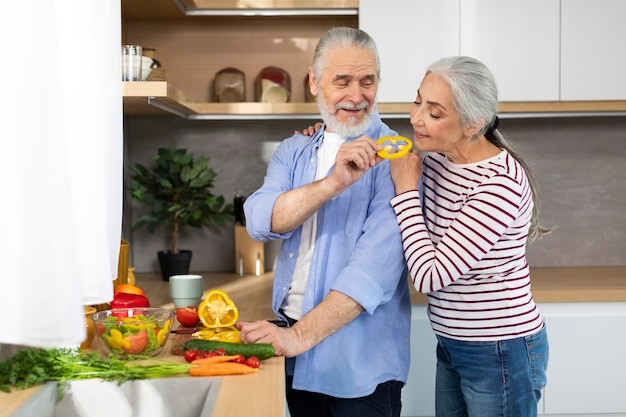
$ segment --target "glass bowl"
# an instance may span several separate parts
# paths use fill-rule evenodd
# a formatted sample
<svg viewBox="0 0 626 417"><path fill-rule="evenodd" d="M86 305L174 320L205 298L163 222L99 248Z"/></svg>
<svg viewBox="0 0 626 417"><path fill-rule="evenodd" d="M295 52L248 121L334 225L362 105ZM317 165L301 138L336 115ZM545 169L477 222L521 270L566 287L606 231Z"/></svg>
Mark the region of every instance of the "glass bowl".
<svg viewBox="0 0 626 417"><path fill-rule="evenodd" d="M106 350L120 358L126 358L132 355L154 356L160 352L168 337L175 315L173 311L161 308L123 308L101 311L91 315L96 328L96 333Z"/></svg>

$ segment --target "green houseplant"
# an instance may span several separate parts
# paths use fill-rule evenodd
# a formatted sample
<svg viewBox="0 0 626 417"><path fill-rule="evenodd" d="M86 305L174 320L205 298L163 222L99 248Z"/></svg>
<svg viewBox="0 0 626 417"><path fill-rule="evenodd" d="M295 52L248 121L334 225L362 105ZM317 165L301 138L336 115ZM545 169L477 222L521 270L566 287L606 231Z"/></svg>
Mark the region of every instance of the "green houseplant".
<svg viewBox="0 0 626 417"><path fill-rule="evenodd" d="M183 227L188 226L207 229L218 232L234 220L233 204L226 204L224 197L214 195L211 190L217 174L209 165L209 158L203 156L195 158L194 154L173 145L168 148L158 148L158 154L154 157L150 168L135 162L132 177L132 198L143 203L148 207L148 211L140 215L133 226L133 230L145 227L152 233L158 228L167 227L169 234L169 250L158 251L158 256L163 280L168 280L171 275L188 273L192 252L188 250L181 250L179 246L180 233Z"/></svg>

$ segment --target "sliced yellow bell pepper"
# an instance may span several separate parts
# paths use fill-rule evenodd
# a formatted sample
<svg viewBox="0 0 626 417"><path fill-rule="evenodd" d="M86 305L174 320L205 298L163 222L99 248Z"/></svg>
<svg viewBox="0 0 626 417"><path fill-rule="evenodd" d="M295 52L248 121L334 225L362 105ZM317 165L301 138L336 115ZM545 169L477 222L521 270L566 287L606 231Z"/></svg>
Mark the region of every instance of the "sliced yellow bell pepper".
<svg viewBox="0 0 626 417"><path fill-rule="evenodd" d="M205 329L206 330L201 330L197 331L192 334L192 338L202 339L204 340L208 340L215 335L215 332L211 330Z"/></svg>
<svg viewBox="0 0 626 417"><path fill-rule="evenodd" d="M107 338L107 342L112 349L116 349L129 348L130 346L130 342L124 338L122 333L116 329L111 329L110 334L112 335Z"/></svg>
<svg viewBox="0 0 626 417"><path fill-rule="evenodd" d="M240 343L240 332L241 331L238 330L234 331L225 331L216 333L207 340L226 342L239 343Z"/></svg>
<svg viewBox="0 0 626 417"><path fill-rule="evenodd" d="M235 304L225 291L216 289L208 292L198 306L198 314L201 321L205 327L210 328L232 326L237 322L238 316L238 310Z"/></svg>
<svg viewBox="0 0 626 417"><path fill-rule="evenodd" d="M171 320L167 320L165 323L164 327L159 329L158 327L155 328L157 341L160 345L163 345L165 341L169 334L169 330L171 326Z"/></svg>

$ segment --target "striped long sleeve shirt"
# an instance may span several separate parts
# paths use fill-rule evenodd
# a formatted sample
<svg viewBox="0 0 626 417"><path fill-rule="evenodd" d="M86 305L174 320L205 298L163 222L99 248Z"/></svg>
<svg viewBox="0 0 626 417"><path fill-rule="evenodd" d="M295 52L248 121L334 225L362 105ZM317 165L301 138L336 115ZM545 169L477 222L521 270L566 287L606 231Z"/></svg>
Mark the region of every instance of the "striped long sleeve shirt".
<svg viewBox="0 0 626 417"><path fill-rule="evenodd" d="M498 155L478 163L466 164L453 164L443 154L431 153L424 158L422 170L423 197L415 190L396 195L391 201L401 229L405 254L412 280L416 290L428 295L428 313L434 333L450 338L475 341L500 340L524 336L534 333L543 326L543 320L534 302L530 289L530 276L525 250L533 207L532 193L524 169L508 152L503 151Z"/></svg>

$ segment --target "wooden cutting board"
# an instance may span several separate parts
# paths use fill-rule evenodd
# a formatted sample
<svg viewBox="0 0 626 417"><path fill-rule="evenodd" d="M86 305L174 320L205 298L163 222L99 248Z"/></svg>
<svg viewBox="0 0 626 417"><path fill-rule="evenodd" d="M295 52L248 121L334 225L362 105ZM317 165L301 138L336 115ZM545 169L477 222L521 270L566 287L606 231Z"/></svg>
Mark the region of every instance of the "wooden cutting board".
<svg viewBox="0 0 626 417"><path fill-rule="evenodd" d="M173 344L171 354L180 356L184 355L184 344L189 340L191 340L192 336L192 332L187 333L176 333Z"/></svg>

